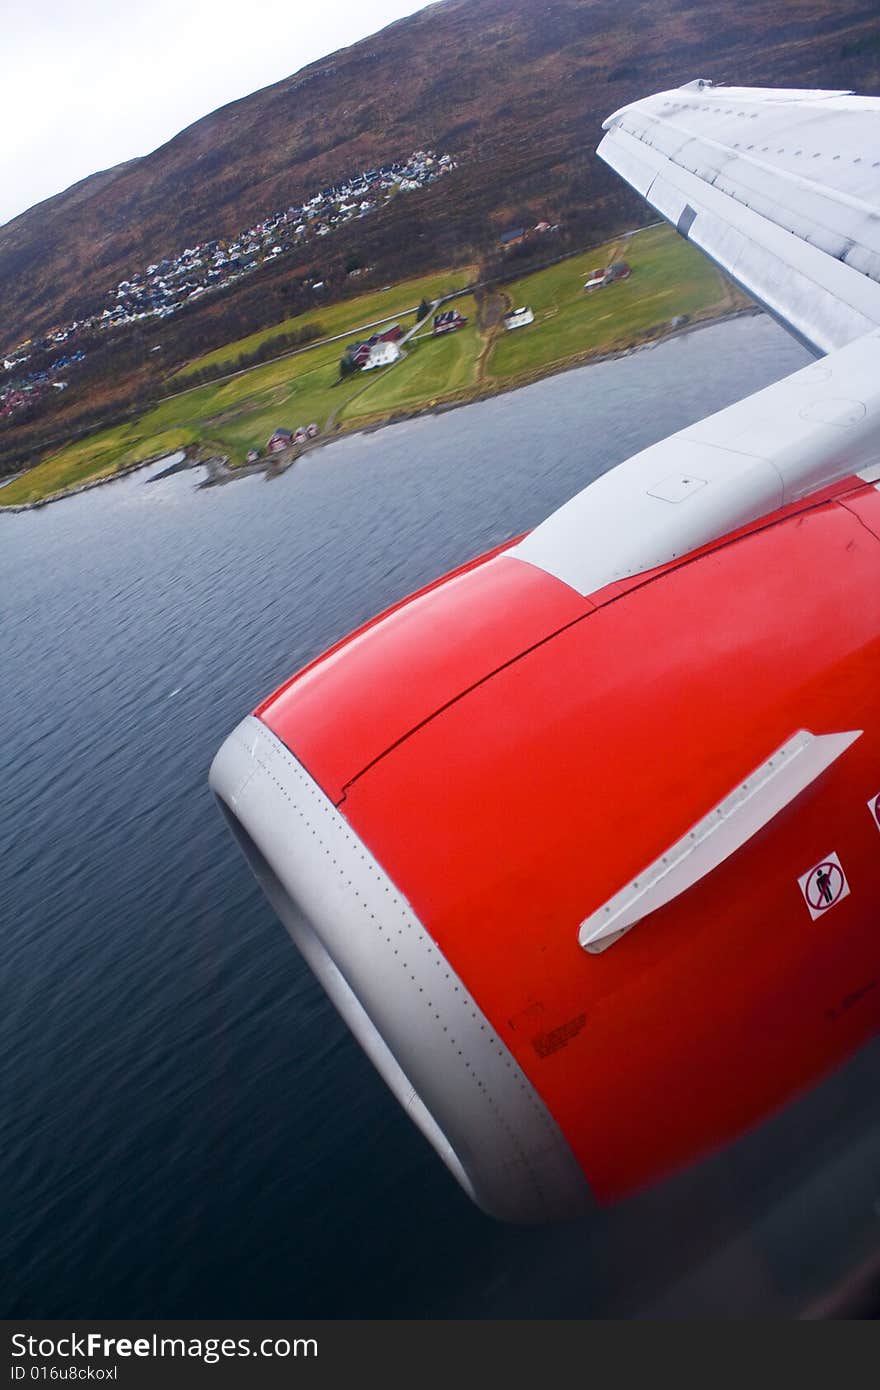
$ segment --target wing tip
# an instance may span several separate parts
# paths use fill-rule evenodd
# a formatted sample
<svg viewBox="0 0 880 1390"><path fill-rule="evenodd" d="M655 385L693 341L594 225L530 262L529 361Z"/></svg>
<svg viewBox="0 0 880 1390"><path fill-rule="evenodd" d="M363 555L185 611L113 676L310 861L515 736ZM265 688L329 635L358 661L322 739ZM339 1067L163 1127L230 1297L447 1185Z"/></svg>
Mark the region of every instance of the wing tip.
<svg viewBox="0 0 880 1390"><path fill-rule="evenodd" d="M608 117L602 124L602 129L607 131L618 125L623 114L636 106L643 105L646 100L653 100L657 96L665 96L667 92L663 92L648 98L640 98L619 108ZM716 84L711 79L703 78L696 78L669 91L675 92L690 91L703 91L714 88Z"/></svg>

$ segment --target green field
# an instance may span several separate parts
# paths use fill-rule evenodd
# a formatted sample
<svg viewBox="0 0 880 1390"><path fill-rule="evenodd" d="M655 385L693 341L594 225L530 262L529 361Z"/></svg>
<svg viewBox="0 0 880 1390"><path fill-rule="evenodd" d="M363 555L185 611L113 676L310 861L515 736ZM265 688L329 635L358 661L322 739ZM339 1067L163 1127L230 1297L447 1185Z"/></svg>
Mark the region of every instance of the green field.
<svg viewBox="0 0 880 1390"><path fill-rule="evenodd" d="M407 344L407 359L391 368L376 372L374 380L341 410L339 420L344 426L432 404L472 389L476 385L477 361L484 344L476 325L476 303L471 295L455 300L455 308L470 320L465 327L437 338L421 336Z"/></svg>
<svg viewBox="0 0 880 1390"><path fill-rule="evenodd" d="M415 310L423 299L434 300L461 288L473 280L475 267L464 267L402 282L384 290L375 291L326 307L320 307L230 343L189 362L169 379L169 388L185 386L187 375L197 370L218 365L234 369L236 360L242 355L251 353L271 338L313 325L318 325L322 338L344 333L351 328Z"/></svg>
<svg viewBox="0 0 880 1390"><path fill-rule="evenodd" d="M512 305L528 304L535 313L535 323L510 333L499 327L481 335L473 296L464 296L455 304L470 320L465 328L440 338L421 337L407 345L405 360L381 370L339 379L339 361L344 343L326 344L172 396L134 421L104 430L62 448L0 491L0 507L38 500L88 479L106 476L134 462L196 443L240 465L251 447L262 449L273 429L317 423L323 432L348 429L447 400L464 399L549 372L571 361L628 346L661 332L675 315L708 316L746 303L698 253L667 228L657 228L567 260L503 287ZM395 315L424 297L434 297L469 278L467 270L406 282L383 294L371 294L319 312L326 330L342 332L384 315L376 305ZM587 295L581 289L588 270L613 258L626 258L634 270L630 278ZM235 358L247 344L280 330L274 329L222 349Z"/></svg>
<svg viewBox="0 0 880 1390"><path fill-rule="evenodd" d="M323 428L333 410L341 407L364 384L358 375L339 382L338 351L316 367L312 354L266 365L220 384L210 384L164 402L135 421L103 431L65 447L0 490L0 506L34 501L93 477L106 476L141 459L198 443L240 465L251 447L262 448L276 426L294 427L314 421Z"/></svg>
<svg viewBox="0 0 880 1390"><path fill-rule="evenodd" d="M189 443L188 432L171 430L146 436L139 431L132 433L132 426L119 426L68 445L0 490L0 505L9 506L35 501L92 480L111 475L121 466L128 466L162 453L171 453Z"/></svg>
<svg viewBox="0 0 880 1390"><path fill-rule="evenodd" d="M498 336L487 361L487 376L501 382L536 374L584 354L610 351L633 344L666 326L675 315L704 313L718 305L734 307L729 286L706 258L664 224L567 260L504 287L514 306L529 305L536 316L533 324ZM589 271L614 259L625 259L633 269L631 277L587 294L582 287Z"/></svg>

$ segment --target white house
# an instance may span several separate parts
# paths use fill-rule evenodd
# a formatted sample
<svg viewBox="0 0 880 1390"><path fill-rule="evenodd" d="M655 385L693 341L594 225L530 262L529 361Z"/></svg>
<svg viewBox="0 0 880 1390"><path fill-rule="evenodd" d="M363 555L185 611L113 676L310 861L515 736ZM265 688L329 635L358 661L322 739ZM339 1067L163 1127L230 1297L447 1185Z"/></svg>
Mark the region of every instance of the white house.
<svg viewBox="0 0 880 1390"><path fill-rule="evenodd" d="M379 342L372 346L368 357L363 367L363 371L391 365L400 359L402 354L396 342Z"/></svg>
<svg viewBox="0 0 880 1390"><path fill-rule="evenodd" d="M604 287L609 281L608 269L600 268L590 272L590 276L584 284L582 288L586 291L592 291L598 288Z"/></svg>
<svg viewBox="0 0 880 1390"><path fill-rule="evenodd" d="M512 330L529 324L534 321L534 313L529 307L523 306L513 310L504 317L504 322L506 330Z"/></svg>

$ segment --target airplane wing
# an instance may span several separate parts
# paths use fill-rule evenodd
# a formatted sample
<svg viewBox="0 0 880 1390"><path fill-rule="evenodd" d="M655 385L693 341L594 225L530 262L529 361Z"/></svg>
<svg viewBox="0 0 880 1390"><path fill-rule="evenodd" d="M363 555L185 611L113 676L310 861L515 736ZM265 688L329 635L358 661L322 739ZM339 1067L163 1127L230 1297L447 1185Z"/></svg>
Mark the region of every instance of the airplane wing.
<svg viewBox="0 0 880 1390"><path fill-rule="evenodd" d="M719 87L699 79L623 107L603 122L606 132L597 153L658 211L810 349L827 354L880 326L880 99L836 91Z"/></svg>

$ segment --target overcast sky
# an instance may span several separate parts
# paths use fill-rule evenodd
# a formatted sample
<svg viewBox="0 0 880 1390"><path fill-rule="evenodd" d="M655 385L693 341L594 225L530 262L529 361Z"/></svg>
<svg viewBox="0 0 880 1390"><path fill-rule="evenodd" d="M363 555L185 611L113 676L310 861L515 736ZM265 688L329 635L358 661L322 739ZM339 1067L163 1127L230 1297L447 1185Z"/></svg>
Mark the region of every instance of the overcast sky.
<svg viewBox="0 0 880 1390"><path fill-rule="evenodd" d="M3 132L0 142L0 224L93 172L155 149L193 121L226 103L284 77L307 64L424 7L425 0L221 0L17 0L3 0L0 45L0 104Z"/></svg>

